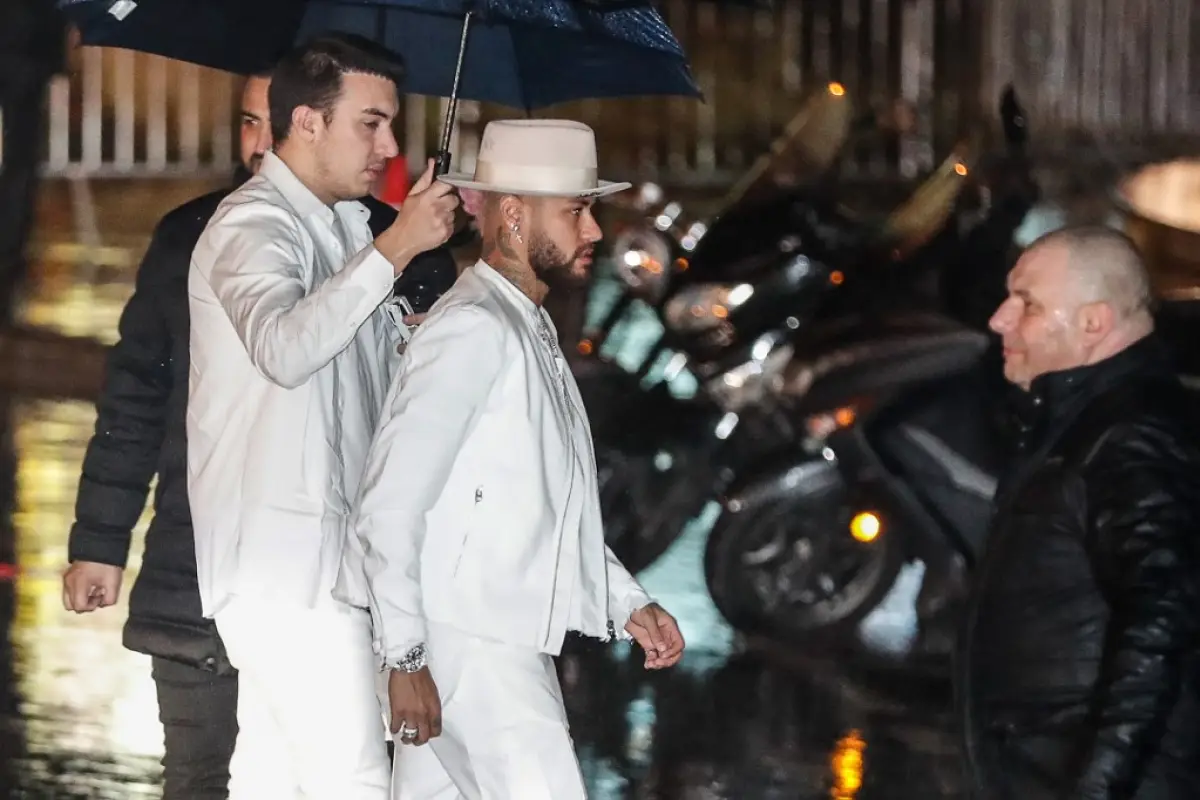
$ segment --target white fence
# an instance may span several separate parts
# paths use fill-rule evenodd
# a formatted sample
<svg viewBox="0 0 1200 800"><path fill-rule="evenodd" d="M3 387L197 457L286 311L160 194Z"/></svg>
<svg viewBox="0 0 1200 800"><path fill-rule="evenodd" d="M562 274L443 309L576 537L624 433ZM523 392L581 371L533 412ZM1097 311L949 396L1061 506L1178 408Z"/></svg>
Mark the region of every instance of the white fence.
<svg viewBox="0 0 1200 800"><path fill-rule="evenodd" d="M78 63L71 75L54 79L47 102L48 126L44 174L51 177L199 177L228 174L236 157L241 79L227 73L131 51L85 48L78 51ZM429 134L445 101L408 95L402 113L405 148L410 160L419 163L436 143ZM479 116L476 103L459 103L460 120L468 126ZM473 152L470 134L460 143Z"/></svg>

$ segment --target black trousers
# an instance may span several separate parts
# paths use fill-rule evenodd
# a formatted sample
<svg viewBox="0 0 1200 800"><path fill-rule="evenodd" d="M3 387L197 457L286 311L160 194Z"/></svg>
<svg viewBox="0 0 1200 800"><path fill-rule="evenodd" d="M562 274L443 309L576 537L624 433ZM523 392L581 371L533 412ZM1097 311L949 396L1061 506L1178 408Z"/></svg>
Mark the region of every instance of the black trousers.
<svg viewBox="0 0 1200 800"><path fill-rule="evenodd" d="M164 728L164 783L163 800L226 800L228 791L229 765L237 734L237 674L222 676L158 657L152 659L152 675L155 681L161 722Z"/></svg>

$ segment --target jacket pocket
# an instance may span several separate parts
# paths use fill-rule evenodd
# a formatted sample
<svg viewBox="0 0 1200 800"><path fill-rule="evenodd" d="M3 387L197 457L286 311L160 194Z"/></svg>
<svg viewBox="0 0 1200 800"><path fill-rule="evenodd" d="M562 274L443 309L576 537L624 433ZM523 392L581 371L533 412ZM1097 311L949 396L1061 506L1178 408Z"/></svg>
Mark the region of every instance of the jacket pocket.
<svg viewBox="0 0 1200 800"><path fill-rule="evenodd" d="M467 513L463 515L465 521L463 535L452 571L452 577L457 578L462 563L463 557L470 544L473 535L481 517L484 500L484 488L481 483L474 488L473 496L470 500L471 506Z"/></svg>

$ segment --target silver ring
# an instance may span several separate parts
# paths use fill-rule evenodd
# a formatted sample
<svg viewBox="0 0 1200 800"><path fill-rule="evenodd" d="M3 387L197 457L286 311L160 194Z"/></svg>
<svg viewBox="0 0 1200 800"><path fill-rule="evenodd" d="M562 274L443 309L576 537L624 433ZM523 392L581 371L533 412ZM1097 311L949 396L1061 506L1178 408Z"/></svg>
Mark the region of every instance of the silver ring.
<svg viewBox="0 0 1200 800"><path fill-rule="evenodd" d="M402 739L408 739L415 738L419 732L417 728L410 728L406 726L401 728L400 734Z"/></svg>

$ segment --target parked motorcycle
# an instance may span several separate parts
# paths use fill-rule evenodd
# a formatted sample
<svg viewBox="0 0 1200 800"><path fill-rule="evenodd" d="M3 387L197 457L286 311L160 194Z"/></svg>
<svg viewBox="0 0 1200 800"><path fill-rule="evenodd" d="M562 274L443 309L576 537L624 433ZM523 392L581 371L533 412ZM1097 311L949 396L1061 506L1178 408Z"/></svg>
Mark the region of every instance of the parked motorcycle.
<svg viewBox="0 0 1200 800"><path fill-rule="evenodd" d="M795 448L743 475L722 500L722 511L710 535L705 560L706 580L716 607L738 630L782 638L795 645L824 637L843 639L886 597L904 563L917 554L918 544L946 536L965 552L972 552L983 537L995 475L990 436L964 443L984 429L984 394L974 379L989 340L985 334L933 313L853 320L853 324L829 324L815 330L778 377L778 403L803 431Z"/></svg>
<svg viewBox="0 0 1200 800"><path fill-rule="evenodd" d="M582 352L598 353L610 331L634 303L650 304L664 322L664 335L632 372L597 357L575 369L596 435L597 462L607 540L624 563L636 572L656 559L712 496L697 496L693 484L698 479L710 484L711 450L722 445L732 430L731 408L752 398L733 399L728 385L707 380L753 358L750 348L722 357L733 342L710 341L706 324L697 325L675 305L667 307L676 292L701 279L718 278L725 258L707 256L709 231L701 222L686 220L678 203L665 203L653 189L637 198L650 224L625 231L614 247L623 293L602 324L580 343ZM773 153L802 151L801 162L811 171L829 167L851 128L851 104L840 85L832 84L809 100L783 137L789 147L776 143ZM801 289L806 276L786 268L773 240L742 238L755 235L735 216L714 226L717 246L732 233L749 255L767 248L773 252L771 259L759 259L761 276L733 275L748 284L727 301L735 308L751 298L742 296L761 280L765 284L759 297L776 296L776 305ZM705 379L710 388L723 393L716 399L704 386L694 398L676 397L668 382L686 368ZM665 380L646 388L644 379L667 350L674 352L664 371ZM771 312L776 324L782 326L786 312ZM800 202L796 191L786 209ZM751 173L763 175L765 166Z"/></svg>
<svg viewBox="0 0 1200 800"><path fill-rule="evenodd" d="M803 190L786 193L787 202L772 199L726 212L708 232L684 269L674 274L658 309L665 330L658 347L672 352L663 373L668 380L686 368L700 386L692 398L675 397L666 380L631 395L624 405L611 405L610 423L596 439L602 506L609 543L626 564L637 570L657 558L741 471L796 437L791 419L763 403L767 383L792 357L788 336L818 320L836 295L858 285L856 274L866 256L879 254L871 267L893 267L900 276L918 269L943 238L957 239L957 226L951 224L956 199L969 173L960 150L950 157L882 226L849 217L832 204L815 203Z"/></svg>
<svg viewBox="0 0 1200 800"><path fill-rule="evenodd" d="M657 309L677 272L687 271L701 241L708 234L708 223L687 212L682 203L666 199L660 186L646 182L622 207L633 214L637 221L619 228L610 251L620 292L598 325L589 328L578 347L583 355L595 356L594 364L616 366L604 356L603 349L608 337L634 306L644 304ZM735 211L772 186L795 183L810 188L813 195L825 195L836 164L851 133L875 126L876 118L874 111L854 121L854 105L840 84L833 83L810 95L779 137L717 206L726 211ZM731 233L741 239L742 225L723 223L717 229L728 238ZM661 348L639 363L634 372L643 377ZM758 242L743 243L741 249L757 249ZM589 376L597 370L587 369Z"/></svg>
<svg viewBox="0 0 1200 800"><path fill-rule="evenodd" d="M987 302L965 302L972 289L986 295L1008 270L1008 243L1038 194L1023 154L1025 139L1023 115L1010 88L1000 103L1008 150L995 172L1012 182L960 244L958 257L944 263L942 308L898 304L864 277L857 293L846 293L839 313L791 337L791 357L770 382L770 404L801 432L792 448L746 472L727 491L705 555L706 579L716 606L736 628L801 644L846 638L885 597L905 562L916 557L934 563L956 552L970 561L982 548L997 473L1004 453L996 398L1003 393L999 369L982 360L991 340L978 319L952 319L945 309L966 309L973 316ZM964 269L984 277L983 284L965 279Z"/></svg>

